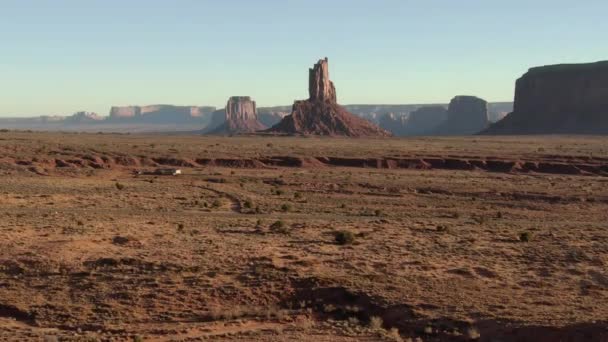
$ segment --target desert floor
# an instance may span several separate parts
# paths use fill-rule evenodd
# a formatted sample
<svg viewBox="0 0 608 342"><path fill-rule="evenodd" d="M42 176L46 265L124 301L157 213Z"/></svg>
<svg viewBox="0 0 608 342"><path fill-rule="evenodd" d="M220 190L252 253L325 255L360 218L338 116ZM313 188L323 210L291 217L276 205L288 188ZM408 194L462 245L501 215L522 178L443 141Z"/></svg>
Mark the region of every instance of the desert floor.
<svg viewBox="0 0 608 342"><path fill-rule="evenodd" d="M0 132L0 340L83 341L195 341L199 340L274 341L608 341L608 138L563 136L360 139L275 137L209 137L189 136ZM182 169L179 176L150 175L157 167Z"/></svg>

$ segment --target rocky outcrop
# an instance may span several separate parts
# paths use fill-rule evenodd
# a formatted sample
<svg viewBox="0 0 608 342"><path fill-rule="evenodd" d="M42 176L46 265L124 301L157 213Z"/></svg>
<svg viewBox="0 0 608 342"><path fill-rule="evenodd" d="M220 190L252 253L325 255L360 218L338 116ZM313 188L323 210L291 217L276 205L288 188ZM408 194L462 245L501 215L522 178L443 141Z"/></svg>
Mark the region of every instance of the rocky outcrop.
<svg viewBox="0 0 608 342"><path fill-rule="evenodd" d="M249 133L268 128L258 121L256 107L256 103L248 96L233 96L228 101L224 111L224 118L223 123L216 128L212 129L208 134L228 134Z"/></svg>
<svg viewBox="0 0 608 342"><path fill-rule="evenodd" d="M431 135L470 135L478 133L487 128L489 124L488 113L488 103L484 100L474 96L457 96L451 100L448 108L447 119L432 132Z"/></svg>
<svg viewBox="0 0 608 342"><path fill-rule="evenodd" d="M513 112L482 133L487 134L608 134L608 61L585 64L564 64L532 68L516 81L515 95Z"/></svg>
<svg viewBox="0 0 608 342"><path fill-rule="evenodd" d="M345 109L337 104L336 90L329 77L328 59L326 58L317 63L309 72L309 100L295 101L291 114L287 116L277 124L267 131L271 133L312 135L341 136L359 137L368 136L388 136L390 133L367 121L350 113Z"/></svg>

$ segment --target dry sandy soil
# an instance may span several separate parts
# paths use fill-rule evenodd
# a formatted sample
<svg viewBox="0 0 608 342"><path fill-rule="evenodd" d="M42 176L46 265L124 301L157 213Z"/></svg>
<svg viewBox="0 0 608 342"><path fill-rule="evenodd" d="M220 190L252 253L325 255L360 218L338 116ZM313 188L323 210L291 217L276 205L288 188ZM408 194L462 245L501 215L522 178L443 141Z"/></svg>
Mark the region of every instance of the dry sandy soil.
<svg viewBox="0 0 608 342"><path fill-rule="evenodd" d="M390 139L342 139L254 137L219 137L0 132L0 340L83 341L194 341L208 339L246 341L608 341L608 139L599 137L497 137ZM184 173L178 177L136 174L159 167L179 167ZM351 232L354 241L336 242L337 231Z"/></svg>

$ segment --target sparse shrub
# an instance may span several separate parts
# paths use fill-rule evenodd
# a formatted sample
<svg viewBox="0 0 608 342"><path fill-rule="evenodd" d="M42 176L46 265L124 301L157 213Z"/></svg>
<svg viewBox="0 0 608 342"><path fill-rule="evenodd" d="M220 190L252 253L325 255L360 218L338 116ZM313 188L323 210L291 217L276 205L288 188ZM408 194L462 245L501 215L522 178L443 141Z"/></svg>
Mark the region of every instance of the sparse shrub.
<svg viewBox="0 0 608 342"><path fill-rule="evenodd" d="M519 236L519 241L522 242L528 242L530 241L532 237L530 232L521 232Z"/></svg>
<svg viewBox="0 0 608 342"><path fill-rule="evenodd" d="M503 215L501 211L498 211L496 215L497 220L498 219L502 219L503 217Z"/></svg>
<svg viewBox="0 0 608 342"><path fill-rule="evenodd" d="M276 189L275 192L275 194L279 196L283 195L284 191L283 193L283 190L279 189Z"/></svg>
<svg viewBox="0 0 608 342"><path fill-rule="evenodd" d="M275 232L284 234L288 233L288 229L286 225L283 221L279 220L270 225L270 229Z"/></svg>
<svg viewBox="0 0 608 342"><path fill-rule="evenodd" d="M372 212L371 209L367 208L366 208L362 208L360 214L362 216L374 216L373 210Z"/></svg>
<svg viewBox="0 0 608 342"><path fill-rule="evenodd" d="M218 208L221 207L222 204L220 200L219 199L215 199L212 203L212 207L214 208Z"/></svg>
<svg viewBox="0 0 608 342"><path fill-rule="evenodd" d="M473 220L480 225L483 225L485 222L486 221L484 217L480 216L476 216L471 218L473 219Z"/></svg>
<svg viewBox="0 0 608 342"><path fill-rule="evenodd" d="M383 214L382 210L378 209L374 210L374 215L377 216L381 216Z"/></svg>
<svg viewBox="0 0 608 342"><path fill-rule="evenodd" d="M302 194L298 192L295 192L294 194L294 198L297 199L298 199L302 198Z"/></svg>
<svg viewBox="0 0 608 342"><path fill-rule="evenodd" d="M337 310L337 308L332 304L325 304L323 307L323 312L327 313L331 313Z"/></svg>
<svg viewBox="0 0 608 342"><path fill-rule="evenodd" d="M179 223L177 228L179 232L183 231L184 229L184 225L183 223Z"/></svg>
<svg viewBox="0 0 608 342"><path fill-rule="evenodd" d="M244 207L249 209L253 207L253 205L251 201L250 200L246 200L243 205L244 205Z"/></svg>
<svg viewBox="0 0 608 342"><path fill-rule="evenodd" d="M281 206L281 210L285 212L291 211L292 210L292 206L291 205L286 203Z"/></svg>
<svg viewBox="0 0 608 342"><path fill-rule="evenodd" d="M340 208L345 209L346 208L346 204L344 203L343 202L340 206Z"/></svg>
<svg viewBox="0 0 608 342"><path fill-rule="evenodd" d="M137 335L136 334L133 338L133 342L143 342L144 340L141 336Z"/></svg>
<svg viewBox="0 0 608 342"><path fill-rule="evenodd" d="M115 184L116 189L121 190L123 190L125 188L124 184L117 182Z"/></svg>
<svg viewBox="0 0 608 342"><path fill-rule="evenodd" d="M355 239L355 235L351 232L349 231L344 230L340 231L337 231L334 236L336 243L340 244L341 245L346 245L354 243Z"/></svg>
<svg viewBox="0 0 608 342"><path fill-rule="evenodd" d="M472 340L476 340L480 338L481 336L478 330L474 327L469 327L466 332L466 336L470 339Z"/></svg>
<svg viewBox="0 0 608 342"><path fill-rule="evenodd" d="M382 329L383 325L383 319L377 316L372 316L370 319L369 323L369 327L374 330L378 330Z"/></svg>
<svg viewBox="0 0 608 342"><path fill-rule="evenodd" d="M116 236L112 238L112 243L118 245L124 245L128 243L130 241L129 238L121 236Z"/></svg>
<svg viewBox="0 0 608 342"><path fill-rule="evenodd" d="M446 232L448 231L448 227L443 225L439 225L436 227L436 231L439 232Z"/></svg>
<svg viewBox="0 0 608 342"><path fill-rule="evenodd" d="M402 339L398 329L394 327L387 331L387 332L385 336L389 339L396 342L403 342L403 339Z"/></svg>

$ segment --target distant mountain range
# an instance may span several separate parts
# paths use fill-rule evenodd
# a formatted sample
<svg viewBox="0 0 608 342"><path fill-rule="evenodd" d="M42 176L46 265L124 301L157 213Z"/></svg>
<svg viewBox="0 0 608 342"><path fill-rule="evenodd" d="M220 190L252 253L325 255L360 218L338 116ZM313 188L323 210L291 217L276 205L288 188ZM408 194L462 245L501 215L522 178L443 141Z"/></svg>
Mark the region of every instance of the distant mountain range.
<svg viewBox="0 0 608 342"><path fill-rule="evenodd" d="M0 118L0 129L54 131L111 132L130 132L134 133L155 132L206 131L223 123L225 115L225 110L209 106L147 105L149 106L115 106L110 109L109 115L105 116L89 112L79 112L69 116L44 116L21 118ZM344 106L346 110L380 126L385 129L393 131L395 127L382 127L389 121L381 119L387 115L396 120L402 121L407 119L411 113L423 107L434 106L441 106L447 108L448 104L357 104ZM291 113L292 106L257 107L258 120L269 128L279 122L282 118ZM488 109L488 115L491 122L497 121L512 110L512 102L489 103ZM403 134L392 132L397 135Z"/></svg>

